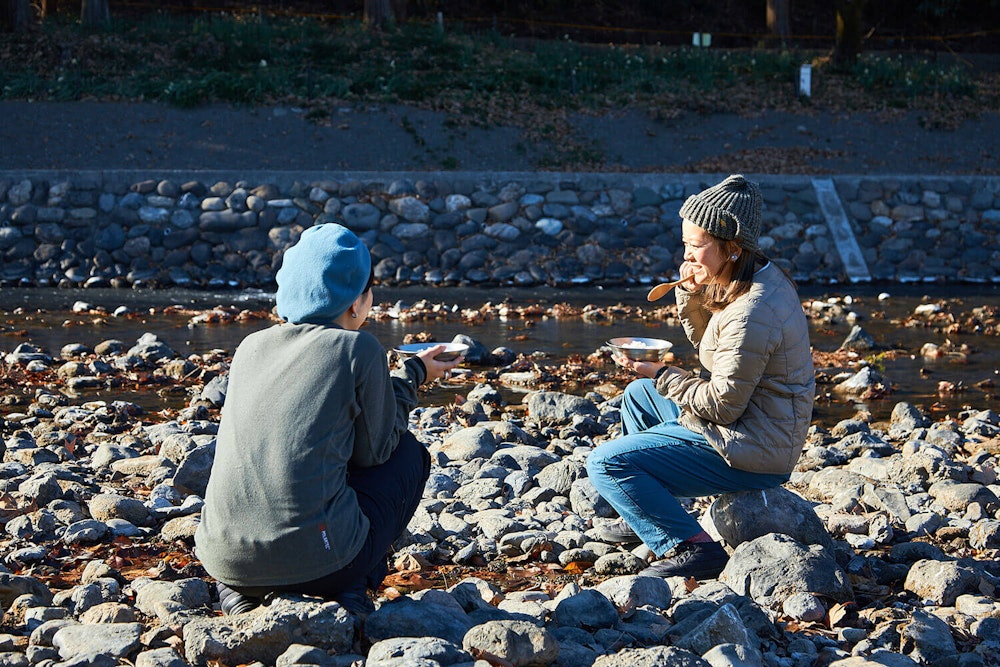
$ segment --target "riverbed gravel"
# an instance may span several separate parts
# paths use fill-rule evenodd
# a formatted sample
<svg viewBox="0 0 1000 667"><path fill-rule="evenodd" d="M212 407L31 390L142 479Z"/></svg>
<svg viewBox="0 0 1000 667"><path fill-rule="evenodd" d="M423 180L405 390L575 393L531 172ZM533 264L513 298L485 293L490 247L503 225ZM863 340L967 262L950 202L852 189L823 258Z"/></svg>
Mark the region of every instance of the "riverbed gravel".
<svg viewBox="0 0 1000 667"><path fill-rule="evenodd" d="M1000 491L996 471L1000 449L1000 414L972 407L937 421L906 402L897 404L889 419L879 423L862 413L833 424L815 424L795 474L783 488L690 501L689 507L732 553L719 579L700 582L637 576L652 554L601 542L593 529L616 516L586 477L586 455L620 431L618 393L608 390L576 395L546 388L543 377L510 370L509 350L486 351L467 373L452 403L417 408L410 426L432 454L433 467L423 501L400 540L375 612L362 622L334 602L287 595L243 616L221 616L213 586L191 549L213 456L228 359L224 354L181 357L151 331L133 341L105 340L92 348L71 341L55 352L23 343L5 351L0 500L2 536L0 665L292 665L443 666L532 665L760 665L788 667L819 665L994 665L1000 660ZM166 399L182 395L181 407L152 410L124 400L87 400L85 393L91 385L138 388ZM523 404L505 406L500 390L508 381L527 385ZM841 383L856 379L866 365L850 362L849 343L846 339ZM868 391L878 387L877 377L867 377Z"/></svg>

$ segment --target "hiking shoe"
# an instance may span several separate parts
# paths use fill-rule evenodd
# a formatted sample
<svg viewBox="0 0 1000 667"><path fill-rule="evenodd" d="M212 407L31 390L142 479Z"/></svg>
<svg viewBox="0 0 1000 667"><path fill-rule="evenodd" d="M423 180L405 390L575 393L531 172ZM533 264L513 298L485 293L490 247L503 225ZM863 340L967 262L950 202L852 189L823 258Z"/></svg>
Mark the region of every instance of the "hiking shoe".
<svg viewBox="0 0 1000 667"><path fill-rule="evenodd" d="M347 591L339 594L332 599L360 619L364 620L377 609L365 590L359 591Z"/></svg>
<svg viewBox="0 0 1000 667"><path fill-rule="evenodd" d="M620 518L612 522L603 525L595 529L595 533L598 539L604 542L613 543L633 544L641 542L641 540L631 527L626 523L624 519Z"/></svg>
<svg viewBox="0 0 1000 667"><path fill-rule="evenodd" d="M673 577L692 577L696 579L712 579L717 578L727 564L729 557L722 545L715 541L700 543L682 542L673 549L669 558L664 558L655 562L639 574L644 576Z"/></svg>
<svg viewBox="0 0 1000 667"><path fill-rule="evenodd" d="M262 604L262 599L244 595L236 591L221 583L217 583L217 589L219 596L221 611L226 615L235 615L245 613L257 608Z"/></svg>

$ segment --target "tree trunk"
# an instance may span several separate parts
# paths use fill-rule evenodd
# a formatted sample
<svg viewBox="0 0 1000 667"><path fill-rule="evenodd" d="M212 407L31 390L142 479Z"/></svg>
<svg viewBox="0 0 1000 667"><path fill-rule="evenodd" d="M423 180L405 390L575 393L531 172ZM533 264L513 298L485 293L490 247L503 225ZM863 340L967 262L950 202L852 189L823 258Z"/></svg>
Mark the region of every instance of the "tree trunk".
<svg viewBox="0 0 1000 667"><path fill-rule="evenodd" d="M834 4L836 19L836 32L833 59L835 66L842 68L848 67L854 64L862 49L863 33L863 14L865 6L867 0L834 0Z"/></svg>
<svg viewBox="0 0 1000 667"><path fill-rule="evenodd" d="M407 6L407 0L391 0L391 9L393 21L398 24L406 21L408 15Z"/></svg>
<svg viewBox="0 0 1000 667"><path fill-rule="evenodd" d="M30 16L30 7L29 0L0 0L0 30L5 31L19 31L23 29L28 25Z"/></svg>
<svg viewBox="0 0 1000 667"><path fill-rule="evenodd" d="M767 0L767 26L772 35L778 38L783 42L787 40L790 34L790 0Z"/></svg>
<svg viewBox="0 0 1000 667"><path fill-rule="evenodd" d="M381 30L387 27L393 19L391 4L390 0L364 0L364 24L371 30Z"/></svg>
<svg viewBox="0 0 1000 667"><path fill-rule="evenodd" d="M103 26L110 23L110 12L108 0L81 0L81 20L84 25L89 26Z"/></svg>
<svg viewBox="0 0 1000 667"><path fill-rule="evenodd" d="M40 9L40 16L43 20L49 17L54 16L58 13L59 7L59 0L41 0Z"/></svg>

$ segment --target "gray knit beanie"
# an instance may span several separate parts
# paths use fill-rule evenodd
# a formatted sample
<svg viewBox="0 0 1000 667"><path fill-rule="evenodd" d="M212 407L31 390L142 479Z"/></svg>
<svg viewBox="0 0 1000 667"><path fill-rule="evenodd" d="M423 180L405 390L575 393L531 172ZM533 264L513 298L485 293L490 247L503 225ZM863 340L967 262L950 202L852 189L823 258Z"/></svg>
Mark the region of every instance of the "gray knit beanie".
<svg viewBox="0 0 1000 667"><path fill-rule="evenodd" d="M760 233L762 213L762 196L758 185L741 175L731 175L721 183L689 197L682 206L679 213L681 217L688 220L715 237L727 240L734 240L743 248L749 251L755 250Z"/></svg>

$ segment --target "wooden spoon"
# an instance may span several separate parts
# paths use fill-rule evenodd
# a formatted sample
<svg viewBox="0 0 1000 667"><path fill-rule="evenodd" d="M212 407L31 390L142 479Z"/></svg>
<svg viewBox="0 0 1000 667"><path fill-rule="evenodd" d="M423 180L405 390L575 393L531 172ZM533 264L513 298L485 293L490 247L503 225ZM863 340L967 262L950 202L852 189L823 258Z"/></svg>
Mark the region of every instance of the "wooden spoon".
<svg viewBox="0 0 1000 667"><path fill-rule="evenodd" d="M686 282L693 280L695 276L693 274L675 281L664 283L654 286L649 292L646 299L651 302L656 301L663 297L672 289Z"/></svg>

